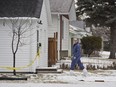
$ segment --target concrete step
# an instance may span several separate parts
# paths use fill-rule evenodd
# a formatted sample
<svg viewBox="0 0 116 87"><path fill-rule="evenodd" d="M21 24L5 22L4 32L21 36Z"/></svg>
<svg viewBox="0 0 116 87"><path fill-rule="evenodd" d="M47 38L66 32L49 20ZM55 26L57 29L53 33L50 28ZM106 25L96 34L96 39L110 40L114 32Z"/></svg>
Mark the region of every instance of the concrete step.
<svg viewBox="0 0 116 87"><path fill-rule="evenodd" d="M63 71L63 70L56 67L37 67L36 69L36 73L62 73Z"/></svg>

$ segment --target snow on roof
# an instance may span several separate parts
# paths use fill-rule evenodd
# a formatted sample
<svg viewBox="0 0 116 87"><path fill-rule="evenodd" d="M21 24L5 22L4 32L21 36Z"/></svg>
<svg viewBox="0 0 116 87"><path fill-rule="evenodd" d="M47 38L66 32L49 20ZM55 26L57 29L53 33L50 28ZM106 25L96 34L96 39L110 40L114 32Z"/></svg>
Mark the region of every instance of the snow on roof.
<svg viewBox="0 0 116 87"><path fill-rule="evenodd" d="M55 12L64 13L68 13L70 10L72 4L74 0L50 0L50 4L51 12Z"/></svg>
<svg viewBox="0 0 116 87"><path fill-rule="evenodd" d="M69 30L70 30L70 33L73 31L74 32L75 31L77 35L84 36L88 35L91 36L91 32L89 31L89 29L87 30L87 28L85 29L85 23L83 21L70 21L70 29ZM75 34L75 33L72 33ZM89 32L88 31L89 31Z"/></svg>
<svg viewBox="0 0 116 87"><path fill-rule="evenodd" d="M77 27L83 29L86 27L84 25L86 24L82 21L70 21L70 25L75 26L73 27Z"/></svg>
<svg viewBox="0 0 116 87"><path fill-rule="evenodd" d="M85 31L84 30L84 22L82 21L70 21L70 28L71 28L76 31L79 32Z"/></svg>

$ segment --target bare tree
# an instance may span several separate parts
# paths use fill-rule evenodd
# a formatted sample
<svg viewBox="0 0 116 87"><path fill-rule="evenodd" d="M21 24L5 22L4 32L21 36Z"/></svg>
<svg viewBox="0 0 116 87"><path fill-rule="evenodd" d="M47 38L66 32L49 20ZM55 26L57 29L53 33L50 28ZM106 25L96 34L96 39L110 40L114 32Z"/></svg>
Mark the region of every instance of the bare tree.
<svg viewBox="0 0 116 87"><path fill-rule="evenodd" d="M13 74L16 75L16 71L15 66L16 68L16 62L15 64L16 60L16 54L18 50L19 47L23 45L25 45L24 38L27 38L33 35L30 33L33 28L34 30L34 27L32 27L33 23L32 19L28 17L23 17L25 18L21 17L17 17L15 18L8 18L6 22L6 23L9 27L9 29L11 29L12 42L11 43L12 48L13 60L13 66L14 70L13 68Z"/></svg>

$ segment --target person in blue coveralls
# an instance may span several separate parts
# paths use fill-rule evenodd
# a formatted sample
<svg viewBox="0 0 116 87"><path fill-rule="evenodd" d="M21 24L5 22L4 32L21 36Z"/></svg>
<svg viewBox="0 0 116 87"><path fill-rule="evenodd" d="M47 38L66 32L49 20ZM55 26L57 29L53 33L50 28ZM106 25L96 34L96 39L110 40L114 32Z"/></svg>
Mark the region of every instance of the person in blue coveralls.
<svg viewBox="0 0 116 87"><path fill-rule="evenodd" d="M83 71L83 75L86 76L87 76L87 72L86 67L84 67L83 63L81 61L81 47L79 43L79 40L76 38L74 38L74 43L72 49L72 60L70 69L70 73L73 74L74 74L74 71L75 65L79 64L78 65L81 71L82 69Z"/></svg>

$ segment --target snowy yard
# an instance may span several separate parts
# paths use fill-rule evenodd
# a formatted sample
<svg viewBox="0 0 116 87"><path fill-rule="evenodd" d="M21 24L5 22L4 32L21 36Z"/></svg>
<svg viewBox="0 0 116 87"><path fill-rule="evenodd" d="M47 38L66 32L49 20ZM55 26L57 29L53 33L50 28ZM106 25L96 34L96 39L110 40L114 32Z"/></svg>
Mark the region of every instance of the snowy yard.
<svg viewBox="0 0 116 87"><path fill-rule="evenodd" d="M30 82L35 83L59 83L68 84L66 83L71 84L75 84L79 82L79 81L83 81L84 79L84 82L93 82L97 81L101 80L99 81L110 82L116 82L116 70L90 70L88 71L88 75L89 76L85 77L82 75L82 71L76 70L75 71L75 75L71 75L69 71L70 70L64 70L63 73L59 74L53 73L45 73L31 74L27 74L25 75L29 77L27 81L23 80L25 81L21 80L23 81L14 81L6 80L8 81L1 80L0 83L6 82L9 83L13 82L14 83L32 83Z"/></svg>
<svg viewBox="0 0 116 87"><path fill-rule="evenodd" d="M89 76L85 77L82 75L82 71L80 70L75 70L75 75L71 75L69 71L69 69L65 69L64 68L63 73L46 73L30 74L26 74L24 75L28 77L28 80L26 81L21 80L19 81L14 80L16 81L6 80L8 81L4 80L1 80L0 83L0 87L38 87L36 86L41 87L52 87L50 86L59 87L78 87L76 86L81 87L100 87L98 86L105 87L116 87L116 70L105 70L101 69L93 70L88 70L88 75ZM116 62L116 60L110 60L106 58L108 58L108 53L106 52L105 51L103 55L103 51L102 53L102 57L97 58L93 57L95 58L91 58L83 57L82 59L82 63L83 61L84 65L91 64L95 65L95 64L103 67L104 66L112 65L113 62ZM70 67L71 60L67 59L68 60L63 60L58 63L59 64L55 66L58 66L60 64L64 63L69 65ZM105 55L106 53L107 55Z"/></svg>
<svg viewBox="0 0 116 87"><path fill-rule="evenodd" d="M105 69L103 70L108 69L116 69L116 59L108 59L110 53L106 51L102 51L101 53L100 51L100 57L82 57L81 60L83 62L84 66L85 66L89 69L94 69L92 70L97 69ZM62 66L60 67L64 68L70 68L71 60L72 59L66 58L65 60L61 60L55 65L58 67Z"/></svg>

